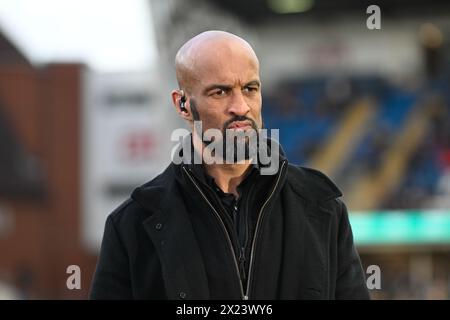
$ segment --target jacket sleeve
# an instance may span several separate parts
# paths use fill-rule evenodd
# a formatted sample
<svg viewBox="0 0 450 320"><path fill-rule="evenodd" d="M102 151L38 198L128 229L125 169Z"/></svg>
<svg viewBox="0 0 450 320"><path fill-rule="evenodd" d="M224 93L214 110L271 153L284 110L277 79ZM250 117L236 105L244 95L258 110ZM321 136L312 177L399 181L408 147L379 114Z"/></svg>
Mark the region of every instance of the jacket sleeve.
<svg viewBox="0 0 450 320"><path fill-rule="evenodd" d="M125 248L118 235L112 216L110 214L106 221L104 233L96 269L93 279L89 299L132 299L132 294L128 258Z"/></svg>
<svg viewBox="0 0 450 320"><path fill-rule="evenodd" d="M339 222L338 241L338 265L335 296L336 299L371 299L366 285L365 276L359 256L354 245L351 227L349 221L347 209L345 205L342 201L338 200L341 206L341 213Z"/></svg>

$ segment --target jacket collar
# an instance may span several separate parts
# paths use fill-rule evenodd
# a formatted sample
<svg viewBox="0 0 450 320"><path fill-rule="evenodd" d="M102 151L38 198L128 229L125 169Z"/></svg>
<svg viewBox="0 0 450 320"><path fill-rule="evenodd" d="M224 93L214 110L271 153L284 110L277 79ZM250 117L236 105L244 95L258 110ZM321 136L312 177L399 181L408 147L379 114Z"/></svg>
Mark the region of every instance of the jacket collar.
<svg viewBox="0 0 450 320"><path fill-rule="evenodd" d="M294 191L296 193L308 201L313 202L322 202L341 197L343 194L330 178L318 170L300 166L295 166L290 164L287 175L288 183L291 184Z"/></svg>
<svg viewBox="0 0 450 320"><path fill-rule="evenodd" d="M132 191L131 198L143 207L148 210L153 211L157 209L162 210L167 209L166 206L172 203L170 197L174 195L176 191L175 176L174 170L175 168L175 164L171 163L162 173L152 180L139 187L138 187Z"/></svg>

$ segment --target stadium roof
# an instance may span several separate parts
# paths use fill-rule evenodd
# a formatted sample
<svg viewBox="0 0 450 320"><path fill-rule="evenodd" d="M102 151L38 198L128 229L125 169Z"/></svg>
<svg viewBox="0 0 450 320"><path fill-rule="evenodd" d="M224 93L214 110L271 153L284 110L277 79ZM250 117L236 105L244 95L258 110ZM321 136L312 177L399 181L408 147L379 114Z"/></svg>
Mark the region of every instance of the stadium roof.
<svg viewBox="0 0 450 320"><path fill-rule="evenodd" d="M218 6L235 14L248 23L255 23L262 22L267 19L272 19L283 18L302 15L303 17L328 16L331 14L354 13L361 12L365 14L368 6L375 4L381 8L383 16L388 17L395 17L430 14L441 14L444 12L450 12L450 2L447 0L435 0L431 2L426 0L380 0L375 2L367 0L344 0L340 1L318 0L248 0L244 1L240 0L213 0Z"/></svg>

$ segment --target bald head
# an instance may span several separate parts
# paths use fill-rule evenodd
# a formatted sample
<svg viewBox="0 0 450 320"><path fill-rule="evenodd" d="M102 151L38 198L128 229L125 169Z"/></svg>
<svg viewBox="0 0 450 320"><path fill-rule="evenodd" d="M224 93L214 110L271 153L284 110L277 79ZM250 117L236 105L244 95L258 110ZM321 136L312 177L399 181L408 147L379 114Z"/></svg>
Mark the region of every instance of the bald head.
<svg viewBox="0 0 450 320"><path fill-rule="evenodd" d="M175 64L177 80L180 88L190 92L194 84L202 80L202 74L213 72L216 67L232 59L247 59L255 68L259 70L259 62L257 56L248 42L241 38L233 34L222 31L207 31L197 35L186 42L179 50L175 59Z"/></svg>

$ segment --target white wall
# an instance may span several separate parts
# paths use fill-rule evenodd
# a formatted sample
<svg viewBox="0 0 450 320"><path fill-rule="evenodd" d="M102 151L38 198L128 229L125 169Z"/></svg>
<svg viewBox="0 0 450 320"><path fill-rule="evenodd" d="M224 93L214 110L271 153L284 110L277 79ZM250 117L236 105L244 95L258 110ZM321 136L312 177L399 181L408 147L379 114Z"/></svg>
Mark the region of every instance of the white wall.
<svg viewBox="0 0 450 320"><path fill-rule="evenodd" d="M278 79L287 76L304 76L317 74L342 73L372 73L390 76L414 74L421 71L421 54L417 38L417 29L410 25L394 25L388 22L382 24L382 30L368 30L365 25L365 21L342 21L338 23L321 25L317 24L295 25L290 24L278 25L269 25L257 29L258 37L255 49L259 55L261 62L263 80L272 83Z"/></svg>
<svg viewBox="0 0 450 320"><path fill-rule="evenodd" d="M129 197L133 189L155 177L170 163L171 146L170 141L170 110L161 104L161 93L158 75L160 71L156 70L139 73L98 74L91 71L86 72L84 79L84 94L82 131L82 157L81 162L82 182L81 186L83 217L83 241L87 248L95 252L99 249L106 218L115 208Z"/></svg>

